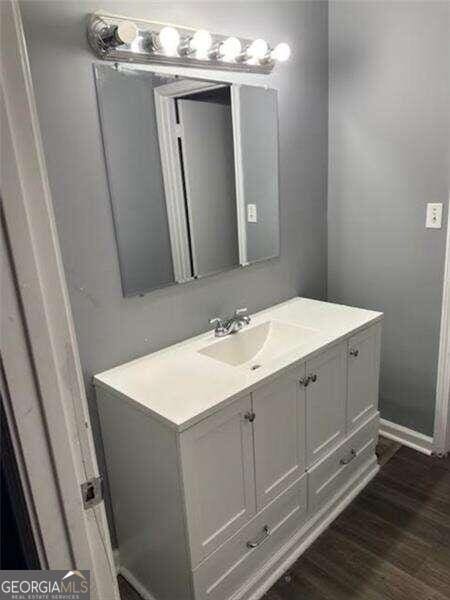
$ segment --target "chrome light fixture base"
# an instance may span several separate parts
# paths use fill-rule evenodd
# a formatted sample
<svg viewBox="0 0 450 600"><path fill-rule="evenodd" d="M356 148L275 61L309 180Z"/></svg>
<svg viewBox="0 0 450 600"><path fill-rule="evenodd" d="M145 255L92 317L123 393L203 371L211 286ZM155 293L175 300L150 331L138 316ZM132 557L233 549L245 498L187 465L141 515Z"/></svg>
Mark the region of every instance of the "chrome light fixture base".
<svg viewBox="0 0 450 600"><path fill-rule="evenodd" d="M112 14L103 11L99 11L88 15L87 34L89 43L94 52L99 58L116 62L122 62L176 66L246 72L250 73L269 74L277 62L271 58L273 50L269 47L267 55L259 60L246 60L242 54L228 59L215 50L234 37L211 33L211 48L205 48L200 57L198 52L192 50L189 45L196 31L192 28L138 19ZM160 33L164 28L167 35L167 29L175 30L179 36L179 43L167 52L159 37ZM249 48L254 40L238 38L242 48ZM123 29L127 32L126 41L122 41L120 34ZM203 38L207 38L204 30L200 30L203 34ZM135 37L131 36L130 32L136 31Z"/></svg>

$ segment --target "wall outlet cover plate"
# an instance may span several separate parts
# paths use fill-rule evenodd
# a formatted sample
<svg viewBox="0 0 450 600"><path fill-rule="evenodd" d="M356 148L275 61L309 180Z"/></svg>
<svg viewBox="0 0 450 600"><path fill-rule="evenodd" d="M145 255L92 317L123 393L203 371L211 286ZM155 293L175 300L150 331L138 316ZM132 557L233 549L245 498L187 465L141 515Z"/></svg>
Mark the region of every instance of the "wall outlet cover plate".
<svg viewBox="0 0 450 600"><path fill-rule="evenodd" d="M441 229L442 225L442 217L443 203L428 203L426 213L426 228L430 228Z"/></svg>
<svg viewBox="0 0 450 600"><path fill-rule="evenodd" d="M247 204L247 219L249 223L257 223L258 219L257 218L257 208L256 204Z"/></svg>

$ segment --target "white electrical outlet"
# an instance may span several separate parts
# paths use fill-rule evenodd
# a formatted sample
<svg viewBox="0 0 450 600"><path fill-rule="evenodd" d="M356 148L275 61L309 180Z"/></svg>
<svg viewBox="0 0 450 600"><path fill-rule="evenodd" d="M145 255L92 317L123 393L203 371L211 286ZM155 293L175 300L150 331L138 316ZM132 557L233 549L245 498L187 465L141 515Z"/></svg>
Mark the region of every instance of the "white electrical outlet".
<svg viewBox="0 0 450 600"><path fill-rule="evenodd" d="M442 226L442 215L443 203L427 203L426 220L426 228L433 228L440 229Z"/></svg>
<svg viewBox="0 0 450 600"><path fill-rule="evenodd" d="M257 208L256 204L247 204L247 219L249 223L256 223L258 222L257 215Z"/></svg>

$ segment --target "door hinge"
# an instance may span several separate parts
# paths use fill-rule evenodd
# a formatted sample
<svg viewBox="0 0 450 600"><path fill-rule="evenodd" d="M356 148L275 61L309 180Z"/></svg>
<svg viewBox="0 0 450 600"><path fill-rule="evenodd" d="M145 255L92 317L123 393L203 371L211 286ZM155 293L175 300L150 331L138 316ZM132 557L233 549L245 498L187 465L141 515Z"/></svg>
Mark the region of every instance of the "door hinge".
<svg viewBox="0 0 450 600"><path fill-rule="evenodd" d="M84 508L88 509L93 507L100 503L103 499L103 494L102 477L100 476L91 479L81 484L81 491L83 502Z"/></svg>

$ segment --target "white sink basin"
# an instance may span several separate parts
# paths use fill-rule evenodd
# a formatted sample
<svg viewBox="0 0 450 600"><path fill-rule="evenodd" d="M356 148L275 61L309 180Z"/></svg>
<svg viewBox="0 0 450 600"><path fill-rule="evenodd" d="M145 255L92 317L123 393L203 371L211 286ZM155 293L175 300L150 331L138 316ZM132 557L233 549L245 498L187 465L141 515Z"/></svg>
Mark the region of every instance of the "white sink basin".
<svg viewBox="0 0 450 600"><path fill-rule="evenodd" d="M250 362L250 367L257 368L294 349L307 341L317 334L318 330L290 324L279 321L272 320L242 331L230 335L225 339L211 344L200 350L199 353L231 366L240 366Z"/></svg>

